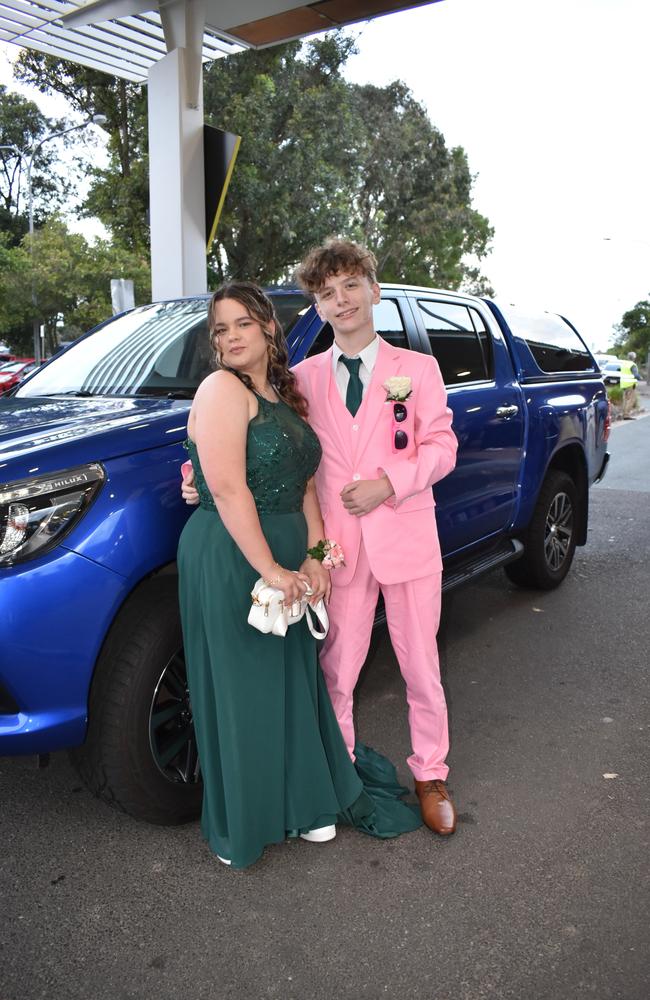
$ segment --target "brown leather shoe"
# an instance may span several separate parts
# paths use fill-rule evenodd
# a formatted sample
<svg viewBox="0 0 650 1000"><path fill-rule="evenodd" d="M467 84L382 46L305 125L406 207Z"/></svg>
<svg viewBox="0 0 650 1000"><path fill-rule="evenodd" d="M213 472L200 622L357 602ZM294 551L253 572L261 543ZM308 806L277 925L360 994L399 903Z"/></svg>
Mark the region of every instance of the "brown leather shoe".
<svg viewBox="0 0 650 1000"><path fill-rule="evenodd" d="M419 800L423 820L426 825L437 834L444 836L454 834L456 827L456 811L444 781L435 779L424 781L415 781L415 790Z"/></svg>

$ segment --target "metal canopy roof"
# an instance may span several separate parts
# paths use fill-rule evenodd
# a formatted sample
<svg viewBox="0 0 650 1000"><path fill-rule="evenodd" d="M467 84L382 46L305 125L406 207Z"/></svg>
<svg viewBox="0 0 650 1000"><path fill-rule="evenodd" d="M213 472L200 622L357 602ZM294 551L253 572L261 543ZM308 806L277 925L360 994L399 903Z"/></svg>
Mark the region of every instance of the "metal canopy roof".
<svg viewBox="0 0 650 1000"><path fill-rule="evenodd" d="M167 54L167 50L160 16L157 11L123 17L99 24L70 27L62 25L61 16L86 6L83 2L62 3L55 0L0 0L0 40L64 59L138 83L146 82L149 67ZM244 46L217 35L206 27L203 38L202 61L209 61L229 53L241 51Z"/></svg>
<svg viewBox="0 0 650 1000"><path fill-rule="evenodd" d="M87 4L81 0L0 0L0 41L10 42L136 82L146 82L149 67L168 52L159 10L165 0L96 0ZM261 47L401 10L426 5L439 0L326 0L305 4L290 0L206 0L206 21L203 35L202 58L207 61L250 47Z"/></svg>

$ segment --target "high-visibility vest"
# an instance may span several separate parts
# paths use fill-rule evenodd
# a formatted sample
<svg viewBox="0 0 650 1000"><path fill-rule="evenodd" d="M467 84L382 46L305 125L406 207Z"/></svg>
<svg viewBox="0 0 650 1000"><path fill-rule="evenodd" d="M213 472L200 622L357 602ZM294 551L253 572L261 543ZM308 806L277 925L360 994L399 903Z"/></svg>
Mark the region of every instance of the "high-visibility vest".
<svg viewBox="0 0 650 1000"><path fill-rule="evenodd" d="M637 379L635 377L632 371L632 362L621 362L620 379L620 385L621 389L628 389L636 386Z"/></svg>

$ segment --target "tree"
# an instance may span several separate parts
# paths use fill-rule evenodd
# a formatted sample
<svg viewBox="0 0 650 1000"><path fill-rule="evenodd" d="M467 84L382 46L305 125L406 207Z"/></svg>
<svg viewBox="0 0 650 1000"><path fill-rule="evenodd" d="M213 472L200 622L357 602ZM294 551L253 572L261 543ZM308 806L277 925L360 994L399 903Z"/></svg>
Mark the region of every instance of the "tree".
<svg viewBox="0 0 650 1000"><path fill-rule="evenodd" d="M441 133L431 122L426 111L403 82L397 81L385 87L360 86L353 89L352 100L356 112L355 129L359 142L352 184L353 188L351 230L364 242L372 246L378 258L380 276L387 281L404 280L414 284L431 283L443 287L474 286L479 280L479 271L463 262L463 257L470 254L479 259L484 257L493 232L487 220L470 206L472 179L464 150L459 147L449 150Z"/></svg>
<svg viewBox="0 0 650 1000"><path fill-rule="evenodd" d="M0 231L8 233L13 243L18 243L28 229L27 213L28 209L27 172L29 157L32 150L43 136L60 127L61 123L46 117L40 112L36 104L0 85L0 146L12 148L0 148ZM48 210L59 205L65 194L65 184L53 171L53 151L43 146L35 155L32 170L32 186L35 218L42 219Z"/></svg>
<svg viewBox="0 0 650 1000"><path fill-rule="evenodd" d="M15 65L15 76L46 94L55 92L64 96L74 110L87 118L95 114L106 115L107 121L103 128L108 133L109 166L105 169L79 164L80 168L93 178L89 194L82 208L82 216L99 218L121 246L137 255L147 251L149 246L148 205L148 177L146 91L142 86L69 62L24 49Z"/></svg>
<svg viewBox="0 0 650 1000"><path fill-rule="evenodd" d="M147 252L129 250L111 241L97 240L87 245L80 285L80 292L73 306L64 316L66 337L70 339L83 333L111 315L112 309L110 285L111 279L123 278L133 280L136 305L149 302L151 293L151 277L149 257Z"/></svg>
<svg viewBox="0 0 650 1000"><path fill-rule="evenodd" d="M450 148L406 86L399 81L382 88L349 84L341 73L355 46L353 38L334 31L306 45L296 42L257 51L251 50L214 61L204 72L204 105L207 122L242 136L242 143L209 265L213 280L243 276L267 283L289 280L294 267L309 248L330 235L352 236L367 242L378 252L381 278L489 290L478 269L493 233L488 221L471 204L472 178L463 148ZM27 51L18 59L18 76L45 92L62 92L78 112L106 114L111 160L108 170L92 169L93 182L83 212L98 215L119 245L139 254L148 246L147 201L146 106L142 88L78 66Z"/></svg>
<svg viewBox="0 0 650 1000"><path fill-rule="evenodd" d="M45 328L45 352L54 352L60 339L72 339L111 315L110 278L128 277L135 280L136 303L147 302L150 294L150 277L148 260L100 240L91 245L80 235L69 232L61 218L53 217L35 232L33 255L30 251L28 236L17 247L8 247L6 234L0 242L0 320L15 351L31 352L31 330L22 330L21 325L29 322L33 316L32 289L35 295L37 316Z"/></svg>
<svg viewBox="0 0 650 1000"><path fill-rule="evenodd" d="M3 338L16 349L18 344L22 347L23 336L28 336L27 324L31 314L27 309L28 304L21 290L29 287L29 261L27 255L17 252L17 248L13 246L11 234L0 230L0 328Z"/></svg>
<svg viewBox="0 0 650 1000"><path fill-rule="evenodd" d="M349 112L348 87L339 72L353 45L351 40L335 35L308 45L306 58L300 58L301 44L297 42L259 51L248 51L212 63L206 74L204 97L206 117L219 127L241 135L242 143L217 236L218 241L214 258L219 277L247 277L270 283L285 277L310 246L346 226L350 206L344 180L350 176L353 163L352 130L346 127Z"/></svg>
<svg viewBox="0 0 650 1000"><path fill-rule="evenodd" d="M352 236L368 243L378 255L381 278L458 287L462 283L486 286L477 269L462 262L469 253L479 260L486 255L492 231L487 220L471 207L472 177L462 148L447 149L443 138L404 83L396 82L384 88L348 84L340 71L354 49L354 40L335 32L309 44L304 51L298 42L259 52L246 52L213 63L205 76L205 108L219 126L244 136L218 236L216 262L222 276L246 276L269 282L285 279L308 248L332 234Z"/></svg>
<svg viewBox="0 0 650 1000"><path fill-rule="evenodd" d="M650 350L650 300L641 300L631 309L625 312L620 322L616 327L617 335L614 346L621 357L631 350L637 353L637 360L644 364Z"/></svg>

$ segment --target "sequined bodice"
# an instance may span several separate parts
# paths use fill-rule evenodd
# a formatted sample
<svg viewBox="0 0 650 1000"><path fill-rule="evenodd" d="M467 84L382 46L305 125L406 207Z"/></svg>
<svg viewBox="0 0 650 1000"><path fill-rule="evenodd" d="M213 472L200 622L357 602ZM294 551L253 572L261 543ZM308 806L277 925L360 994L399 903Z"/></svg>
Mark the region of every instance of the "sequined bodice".
<svg viewBox="0 0 650 1000"><path fill-rule="evenodd" d="M259 406L258 413L248 424L246 458L246 479L259 513L289 513L301 510L307 481L312 477L318 466L322 452L317 436L308 424L303 420L284 402L272 403L257 395ZM186 445L192 462L201 508L215 510L213 498L203 476L195 443L188 438Z"/></svg>

